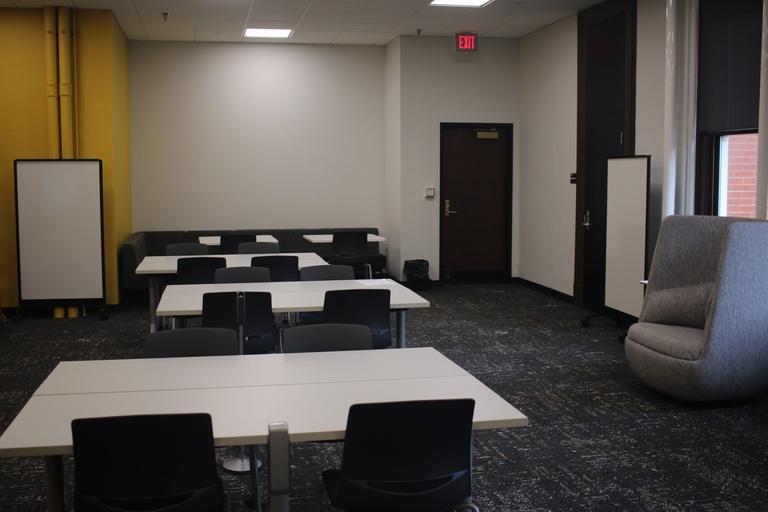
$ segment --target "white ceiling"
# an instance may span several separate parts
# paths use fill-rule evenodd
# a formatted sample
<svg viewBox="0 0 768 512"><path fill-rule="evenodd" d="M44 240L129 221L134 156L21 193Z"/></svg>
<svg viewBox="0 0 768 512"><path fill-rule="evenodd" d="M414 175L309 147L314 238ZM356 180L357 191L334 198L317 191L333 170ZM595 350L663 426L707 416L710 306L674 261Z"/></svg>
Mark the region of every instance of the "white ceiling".
<svg viewBox="0 0 768 512"><path fill-rule="evenodd" d="M422 36L449 36L461 31L476 32L482 37L520 37L598 3L603 0L496 0L482 8L433 7L428 5L430 0L0 0L0 7L36 8L53 5L84 9L111 9L129 40L170 41L207 41L226 42L263 41L243 38L244 28L287 28L295 30L288 43L385 45L399 35L416 35L420 29ZM167 21L162 15L168 12Z"/></svg>

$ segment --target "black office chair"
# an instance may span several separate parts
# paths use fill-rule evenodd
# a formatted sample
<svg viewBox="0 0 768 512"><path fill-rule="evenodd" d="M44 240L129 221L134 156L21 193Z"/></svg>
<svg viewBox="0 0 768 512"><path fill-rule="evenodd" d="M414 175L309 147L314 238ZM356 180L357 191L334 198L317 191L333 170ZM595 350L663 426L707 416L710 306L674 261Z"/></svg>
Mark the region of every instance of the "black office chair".
<svg viewBox="0 0 768 512"><path fill-rule="evenodd" d="M177 260L176 284L210 284L215 282L215 270L221 268L226 268L226 259L223 257L184 257Z"/></svg>
<svg viewBox="0 0 768 512"><path fill-rule="evenodd" d="M203 293L202 326L228 328L237 332L242 344L242 353L246 354L257 353L267 353L275 351L275 328L271 300L271 294L267 292L212 292L214 293Z"/></svg>
<svg viewBox="0 0 768 512"><path fill-rule="evenodd" d="M252 241L250 242L241 243L238 248L238 252L241 254L263 254L278 253L280 252L279 243L271 242Z"/></svg>
<svg viewBox="0 0 768 512"><path fill-rule="evenodd" d="M318 265L303 267L299 270L300 280L305 281L330 280L354 280L355 278L353 266L345 265L336 265L329 264L325 265ZM312 312L300 312L298 315L298 323L305 325L321 323L323 320L323 316L322 312L310 311Z"/></svg>
<svg viewBox="0 0 768 512"><path fill-rule="evenodd" d="M339 265L329 264L327 265L317 265L302 267L299 272L301 281L336 280L354 280L355 278L353 266L347 265Z"/></svg>
<svg viewBox="0 0 768 512"><path fill-rule="evenodd" d="M74 507L77 512L115 512L130 511L205 512L229 510L229 500L217 471L211 418L209 414L196 413L192 414L165 414L76 419L71 422L74 454Z"/></svg>
<svg viewBox="0 0 768 512"><path fill-rule="evenodd" d="M373 349L370 330L366 325L349 324L323 323L321 324L302 325L290 327L282 331L282 353L358 350Z"/></svg>
<svg viewBox="0 0 768 512"><path fill-rule="evenodd" d="M166 245L165 252L167 256L201 256L209 254L209 248L207 245L199 243L177 243ZM162 277L162 286L173 284L178 284L178 276L167 275Z"/></svg>
<svg viewBox="0 0 768 512"><path fill-rule="evenodd" d="M209 248L207 245L200 243L193 243L178 243L166 245L166 256L192 256L209 254Z"/></svg>
<svg viewBox="0 0 768 512"><path fill-rule="evenodd" d="M360 231L337 231L333 233L332 240L331 255L328 261L332 264L347 265L351 266L356 270L363 270L365 277L372 278L372 268L369 262L369 258L367 243L367 233Z"/></svg>
<svg viewBox="0 0 768 512"><path fill-rule="evenodd" d="M177 271L175 276L170 276L174 279L170 284L184 285L189 284L210 284L215 282L215 270L226 267L226 259L223 257L190 256L177 259ZM173 317L173 328L186 328L188 320L196 317L189 316Z"/></svg>
<svg viewBox="0 0 768 512"><path fill-rule="evenodd" d="M220 238L220 254L237 254L239 249L239 245L243 243L256 241L256 235L252 234L223 234Z"/></svg>
<svg viewBox="0 0 768 512"><path fill-rule="evenodd" d="M322 316L324 323L342 323L366 325L370 329L373 348L379 349L388 347L392 345L390 318L390 291L385 289L376 289L367 288L363 289L330 290L325 292Z"/></svg>
<svg viewBox="0 0 768 512"><path fill-rule="evenodd" d="M332 506L350 511L383 512L416 512L479 511L471 501L472 489L472 427L474 399L452 399L356 404L349 408L341 465L341 469L323 471L323 481Z"/></svg>
<svg viewBox="0 0 768 512"><path fill-rule="evenodd" d="M270 270L264 267L228 267L216 269L214 278L216 283L236 283L259 282L270 282Z"/></svg>
<svg viewBox="0 0 768 512"><path fill-rule="evenodd" d="M224 355L237 355L239 351L239 345L237 333L231 329L221 328L194 327L190 328L157 331L148 334L146 338L144 356L148 358L207 356Z"/></svg>
<svg viewBox="0 0 768 512"><path fill-rule="evenodd" d="M272 282L299 281L299 260L298 256L290 255L267 255L265 256L256 256L251 259L251 266L256 266L269 268Z"/></svg>

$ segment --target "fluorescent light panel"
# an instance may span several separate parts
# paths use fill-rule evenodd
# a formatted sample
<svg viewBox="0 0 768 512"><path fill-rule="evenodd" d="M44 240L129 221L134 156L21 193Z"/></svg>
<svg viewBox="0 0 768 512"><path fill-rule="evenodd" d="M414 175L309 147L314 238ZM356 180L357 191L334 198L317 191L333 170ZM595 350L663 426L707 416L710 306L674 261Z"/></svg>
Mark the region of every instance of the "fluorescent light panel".
<svg viewBox="0 0 768 512"><path fill-rule="evenodd" d="M291 29L270 29L248 28L245 32L245 37L258 38L287 38L291 35L292 31Z"/></svg>
<svg viewBox="0 0 768 512"><path fill-rule="evenodd" d="M437 6L467 7L482 7L492 2L494 0L433 0L430 5Z"/></svg>

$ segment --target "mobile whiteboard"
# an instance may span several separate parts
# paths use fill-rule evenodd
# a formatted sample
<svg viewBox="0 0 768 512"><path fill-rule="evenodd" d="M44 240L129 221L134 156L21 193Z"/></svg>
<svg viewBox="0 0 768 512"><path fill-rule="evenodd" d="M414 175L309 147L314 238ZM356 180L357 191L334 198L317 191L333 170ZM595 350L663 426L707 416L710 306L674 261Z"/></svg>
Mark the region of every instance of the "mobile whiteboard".
<svg viewBox="0 0 768 512"><path fill-rule="evenodd" d="M105 297L103 235L102 166L101 160L15 160L17 241L20 302L61 300L57 305L66 306L71 302L78 305L97 299L103 304Z"/></svg>
<svg viewBox="0 0 768 512"><path fill-rule="evenodd" d="M647 229L648 207L648 184L650 169L650 156L635 156L629 157L608 159L607 179L606 252L605 306L639 318L645 288L639 283L646 278Z"/></svg>

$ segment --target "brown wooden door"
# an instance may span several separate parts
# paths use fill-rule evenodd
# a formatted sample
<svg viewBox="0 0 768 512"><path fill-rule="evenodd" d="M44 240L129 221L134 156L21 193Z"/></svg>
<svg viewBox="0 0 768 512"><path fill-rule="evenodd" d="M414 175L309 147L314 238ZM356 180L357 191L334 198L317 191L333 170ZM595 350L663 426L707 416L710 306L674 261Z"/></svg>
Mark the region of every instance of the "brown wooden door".
<svg viewBox="0 0 768 512"><path fill-rule="evenodd" d="M504 282L510 277L511 212L512 125L442 124L441 129L441 177L440 212L441 224L440 279L447 283Z"/></svg>
<svg viewBox="0 0 768 512"><path fill-rule="evenodd" d="M605 310L606 215L607 209L607 158L634 154L635 14L634 0L613 0L581 12L579 16L579 105L576 236L574 303L597 313Z"/></svg>

